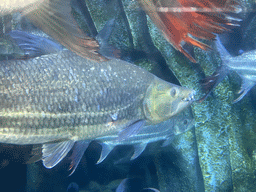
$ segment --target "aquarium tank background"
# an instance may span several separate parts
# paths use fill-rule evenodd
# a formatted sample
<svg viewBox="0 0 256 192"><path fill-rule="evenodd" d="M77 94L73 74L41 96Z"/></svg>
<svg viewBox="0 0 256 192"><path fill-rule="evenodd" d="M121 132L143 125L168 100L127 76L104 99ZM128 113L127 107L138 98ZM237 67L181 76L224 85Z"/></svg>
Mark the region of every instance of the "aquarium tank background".
<svg viewBox="0 0 256 192"><path fill-rule="evenodd" d="M217 41L215 37L211 40L195 37L195 39L207 45L210 49L204 50L197 46L182 42L183 49L192 57L187 57L166 39L158 25L153 22L152 16L154 9L146 10L141 4L151 5L152 3L157 6L168 4L167 0L163 1L109 0L71 0L71 14L87 38L96 39L103 48L98 52L109 59L117 58L136 65L171 83L192 89L196 91L195 97L196 101L166 123L143 129L134 134L126 141L110 140L111 146L104 159L100 159L103 147L97 140L91 140L74 173L69 176L71 150L64 159L52 168L46 169L41 160L42 151L36 150L34 145L16 145L0 142L0 157L1 191L34 192L55 192L88 191L92 192L129 191L159 191L163 192L214 191L232 191L243 192L256 191L256 121L255 117L256 107L256 90L253 83L249 85L251 89L237 102L232 102L244 92L239 92L241 85L245 87L243 78L249 78L255 83L256 59L256 21L255 2L247 0L232 1L235 8L239 3L240 11L229 13L224 8L219 12L231 18L229 25L220 22L219 26L227 28L219 33ZM9 60L23 61L53 53L49 50L43 53L44 47L39 53L35 51L33 55L29 55L7 34L11 31L18 30L43 38L47 38L57 44L55 51L61 46L55 38L50 36L32 22L19 10L1 15L0 35L0 56L1 62ZM201 99L207 93L203 88L203 83L215 82L209 76L213 75L224 75L205 100ZM195 1L195 5L218 2L213 0ZM0 84L2 99L5 94ZM134 153L136 147L138 154L135 159ZM4 121L4 117L0 115L0 121ZM243 70L238 69L241 63ZM223 45L225 51L218 46ZM1 68L2 73L8 73ZM111 120L116 121L114 115ZM190 59L195 58L196 63ZM37 149L41 149L38 143ZM34 156L38 157L31 160ZM38 40L39 44L43 42Z"/></svg>

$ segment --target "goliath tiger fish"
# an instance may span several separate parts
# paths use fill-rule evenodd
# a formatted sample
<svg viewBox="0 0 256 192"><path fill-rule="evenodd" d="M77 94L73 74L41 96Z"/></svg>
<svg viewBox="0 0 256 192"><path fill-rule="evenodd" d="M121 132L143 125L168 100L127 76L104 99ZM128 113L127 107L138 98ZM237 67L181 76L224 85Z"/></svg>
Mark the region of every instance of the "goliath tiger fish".
<svg viewBox="0 0 256 192"><path fill-rule="evenodd" d="M193 103L195 91L164 81L140 67L118 59L114 59L99 63L79 56L68 50L58 50L54 53L24 60L12 60L0 62L0 142L19 145L42 144L42 160L45 168L52 168L62 160L73 147L70 169L73 173L90 141L109 135L117 135L116 142L122 142L135 135L145 126L153 125L167 120ZM39 45L40 50L41 48L54 45L48 41L42 41L43 45ZM15 38L21 40L23 36L17 37L20 32L15 32ZM31 37L28 43L20 42L26 45L30 44L34 36ZM35 52L36 47L30 48ZM29 34L25 34L25 41Z"/></svg>
<svg viewBox="0 0 256 192"><path fill-rule="evenodd" d="M95 39L90 37L83 32L73 17L71 13L71 6L70 4L71 0L0 0L0 16L11 14L17 12L21 12L22 15L27 17L31 22L60 43L67 48L81 56L92 60L99 61L105 61L108 59L98 53L99 49L99 43Z"/></svg>
<svg viewBox="0 0 256 192"><path fill-rule="evenodd" d="M242 80L242 84L240 89L237 94L240 94L237 99L236 99L232 102L235 103L241 100L256 83L256 50L245 52L238 56L232 57L220 41L219 37L217 37L216 44L216 46L222 60L222 64L211 76L204 78L206 79L201 80L201 83L203 87L207 92L205 96L201 99L200 98L201 101L205 99L216 86L228 75L230 71L234 71L240 76Z"/></svg>

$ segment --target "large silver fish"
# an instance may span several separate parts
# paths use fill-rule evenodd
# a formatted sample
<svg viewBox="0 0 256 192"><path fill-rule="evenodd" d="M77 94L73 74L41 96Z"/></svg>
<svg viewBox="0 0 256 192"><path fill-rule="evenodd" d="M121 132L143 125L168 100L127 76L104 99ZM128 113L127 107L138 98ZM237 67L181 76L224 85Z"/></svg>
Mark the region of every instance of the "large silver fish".
<svg viewBox="0 0 256 192"><path fill-rule="evenodd" d="M147 71L135 65L119 60L114 59L104 62L100 65L96 62L81 57L67 50L63 50L56 53L26 60L22 60L4 61L0 63L0 142L5 143L24 145L31 144L42 144L42 158L44 166L48 168L52 168L65 157L74 145L71 167L73 173L80 160L90 141L102 137L110 135L117 135L116 141L121 142L137 134L143 127L160 123L179 113L193 102L194 91L193 90L182 87L163 81Z"/></svg>
<svg viewBox="0 0 256 192"><path fill-rule="evenodd" d="M240 55L235 57L231 56L220 41L219 37L217 37L216 46L222 60L222 66L219 68L217 70L212 76L208 77L202 81L202 84L205 89L209 91L207 93L202 99L202 100L206 98L213 89L228 75L230 71L234 71L240 76L242 80L242 84L240 90L238 91L239 97L233 101L235 103L241 100L256 83L256 50L246 52Z"/></svg>

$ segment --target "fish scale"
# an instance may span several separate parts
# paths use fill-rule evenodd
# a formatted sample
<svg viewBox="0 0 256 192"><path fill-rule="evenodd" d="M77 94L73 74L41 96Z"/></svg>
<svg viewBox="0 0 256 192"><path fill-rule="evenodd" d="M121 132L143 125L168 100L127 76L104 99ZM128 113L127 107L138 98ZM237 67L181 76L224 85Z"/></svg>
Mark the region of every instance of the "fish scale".
<svg viewBox="0 0 256 192"><path fill-rule="evenodd" d="M54 135L51 130L59 130L61 132L67 129L71 135L77 135L72 130L81 133L76 127L83 127L83 136L90 132L94 138L98 133L102 134L109 131L114 128L110 126L106 128L106 120L114 114L118 112L118 118L123 119L126 125L131 119L139 119L143 118L142 112L138 113L137 105L142 102L142 98L154 76L140 69L140 77L132 78L138 75L131 64L128 68L134 73L128 74L122 70L119 64L111 64L114 66L103 65L99 66L97 63L83 64L88 60L80 58L80 63L76 55L68 51L63 51L62 53L49 56L44 56L26 61L8 61L2 62L2 69L0 75L0 92L2 100L2 106L0 111L1 127L8 125L5 122L11 121L16 123L6 126L11 130L15 130L15 134L22 132L21 129L31 129L31 134L36 135L35 130L44 129L42 138ZM24 136L28 139L21 144L32 144L29 139L30 135L23 132ZM111 72L115 72L116 75L108 74L107 76L101 73L106 73L105 68L111 68ZM39 140L36 143L43 143L46 139ZM56 59L57 62L52 62L56 58L62 56L62 59ZM120 84L127 89L120 89ZM60 137L56 133L56 139L60 139ZM98 131L104 128L107 131ZM124 77L126 83L122 84ZM57 80L55 74L59 74ZM82 119L88 119L88 121L82 121ZM13 133L13 131L9 131L9 135ZM136 86L131 89L131 85ZM97 131L88 131L96 129ZM9 140L10 144L14 142ZM71 68L73 70L65 70ZM123 77L119 80L118 77ZM79 78L79 81L74 80ZM58 106L55 102L58 101ZM97 109L100 105L100 110Z"/></svg>
<svg viewBox="0 0 256 192"><path fill-rule="evenodd" d="M102 62L92 61L81 57L69 51L57 49L55 53L20 61L14 60L1 62L0 67L0 143L6 143L23 145L30 144L41 144L42 160L45 167L51 168L58 164L73 147L70 169L72 174L80 161L84 152L92 140L101 141L103 146L100 162L106 157L116 144L134 137L145 125L148 127L167 120L189 106L194 100L195 91L172 84L162 80L140 67L124 61L114 59ZM22 45L28 45L38 37L22 32L15 31L10 34ZM139 143L135 147L135 152L132 158L136 158L146 147L146 143ZM53 45L49 40L41 39L44 45L40 45L39 49ZM34 51L38 49L38 44L34 42L32 46ZM101 138L108 138L110 135L110 142ZM38 158L32 158L31 162ZM29 51L29 47L24 47ZM38 150L37 145L34 150Z"/></svg>

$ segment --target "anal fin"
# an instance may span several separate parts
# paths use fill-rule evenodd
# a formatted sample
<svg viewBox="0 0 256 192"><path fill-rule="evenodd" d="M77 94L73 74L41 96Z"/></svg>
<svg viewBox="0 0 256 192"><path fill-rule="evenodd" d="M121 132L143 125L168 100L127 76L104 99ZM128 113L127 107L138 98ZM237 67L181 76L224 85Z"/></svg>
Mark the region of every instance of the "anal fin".
<svg viewBox="0 0 256 192"><path fill-rule="evenodd" d="M147 145L146 143L141 143L134 146L134 152L131 158L131 160L133 160L137 158L145 149Z"/></svg>
<svg viewBox="0 0 256 192"><path fill-rule="evenodd" d="M108 156L115 146L114 146L110 144L104 143L99 144L102 146L102 149L100 157L96 164L98 164L105 160L107 156Z"/></svg>
<svg viewBox="0 0 256 192"><path fill-rule="evenodd" d="M71 140L66 140L68 141L64 141L60 142L43 144L42 149L42 157L43 165L47 168L51 168L55 166L64 158L74 145L75 141Z"/></svg>

